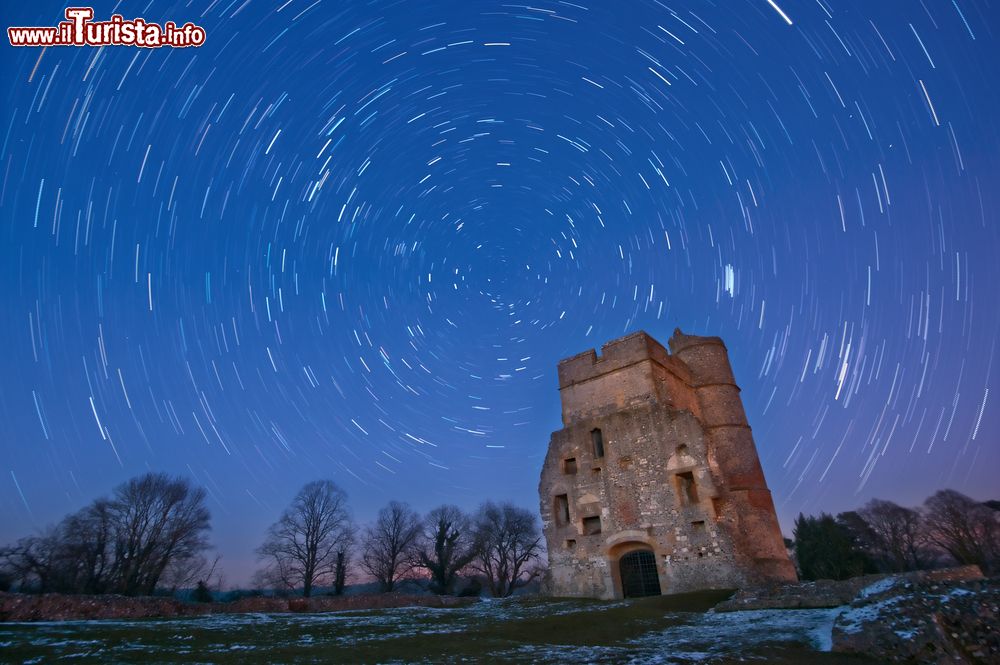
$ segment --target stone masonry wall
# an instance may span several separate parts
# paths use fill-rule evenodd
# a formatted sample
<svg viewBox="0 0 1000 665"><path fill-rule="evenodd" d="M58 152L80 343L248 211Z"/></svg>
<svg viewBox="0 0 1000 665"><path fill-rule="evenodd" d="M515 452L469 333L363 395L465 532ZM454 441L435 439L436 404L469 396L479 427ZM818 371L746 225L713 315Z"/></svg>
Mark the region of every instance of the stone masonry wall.
<svg viewBox="0 0 1000 665"><path fill-rule="evenodd" d="M641 331L605 345L599 358L593 350L565 360L558 366L565 427L552 435L539 486L541 515L549 553L549 588L554 595L613 598L622 596L618 559L634 549L653 551L662 594L709 588L734 588L761 578L794 579L763 477L751 437L749 454L741 433L727 446L745 460L720 460L716 445L734 438L727 428L745 428L745 417L725 358L725 371L706 371L704 383L682 360ZM731 389L719 401L699 394L703 386L715 391L732 383L738 408L734 410ZM738 534L741 526L753 527L752 537L776 540L763 546L751 544ZM592 431L600 429L605 455L597 456ZM694 357L692 344L687 350L696 360L719 355L709 348ZM673 338L683 350L685 341L718 339L677 336ZM719 426L721 438L705 423L707 412ZM738 471L736 485L726 475L730 470Z"/></svg>

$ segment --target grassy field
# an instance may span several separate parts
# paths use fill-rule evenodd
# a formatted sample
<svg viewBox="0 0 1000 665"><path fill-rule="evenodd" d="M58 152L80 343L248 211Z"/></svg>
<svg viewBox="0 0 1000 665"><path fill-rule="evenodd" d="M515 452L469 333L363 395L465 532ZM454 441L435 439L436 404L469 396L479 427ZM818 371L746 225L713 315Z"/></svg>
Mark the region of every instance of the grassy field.
<svg viewBox="0 0 1000 665"><path fill-rule="evenodd" d="M537 599L494 601L456 609L411 608L312 614L269 614L215 615L188 619L0 624L0 662L43 663L66 659L73 662L186 663L314 663L491 662L540 663L714 663L745 662L843 664L866 662L823 651L836 610L793 610L708 614L704 613L726 594L702 593L619 602Z"/></svg>

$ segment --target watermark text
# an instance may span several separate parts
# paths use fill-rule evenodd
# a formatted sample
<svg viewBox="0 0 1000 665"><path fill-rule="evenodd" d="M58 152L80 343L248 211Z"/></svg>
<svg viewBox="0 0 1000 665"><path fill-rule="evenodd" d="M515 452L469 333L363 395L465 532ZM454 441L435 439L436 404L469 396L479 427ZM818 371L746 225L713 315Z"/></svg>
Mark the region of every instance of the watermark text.
<svg viewBox="0 0 1000 665"><path fill-rule="evenodd" d="M181 26L172 21L167 21L162 25L139 18L128 20L116 13L107 21L93 21L94 11L92 7L70 7L65 10L65 20L54 27L29 27L15 26L7 28L10 44L15 47L80 46L133 46L147 48L170 47L180 48L201 46L205 42L206 34L204 28L188 22Z"/></svg>

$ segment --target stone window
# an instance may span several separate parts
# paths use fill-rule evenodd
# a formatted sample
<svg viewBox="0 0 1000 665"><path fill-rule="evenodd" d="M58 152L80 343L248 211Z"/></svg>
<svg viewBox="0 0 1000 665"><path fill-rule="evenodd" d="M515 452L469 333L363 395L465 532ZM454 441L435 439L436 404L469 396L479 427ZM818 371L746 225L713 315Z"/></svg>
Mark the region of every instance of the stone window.
<svg viewBox="0 0 1000 665"><path fill-rule="evenodd" d="M577 473L577 465L576 458L568 458L564 460L564 464L563 469L565 474L574 475Z"/></svg>
<svg viewBox="0 0 1000 665"><path fill-rule="evenodd" d="M601 429L597 428L591 431L591 436L593 445L594 457L597 458L604 458L604 441Z"/></svg>
<svg viewBox="0 0 1000 665"><path fill-rule="evenodd" d="M570 520L568 496L565 494L555 495L554 501L555 517L557 525L563 525L568 524Z"/></svg>
<svg viewBox="0 0 1000 665"><path fill-rule="evenodd" d="M677 493L682 505L695 505L699 502L696 484L693 473L689 471L676 474Z"/></svg>
<svg viewBox="0 0 1000 665"><path fill-rule="evenodd" d="M704 519L698 521L694 521L690 524L692 524L693 532L696 534L701 534L705 532L706 527Z"/></svg>
<svg viewBox="0 0 1000 665"><path fill-rule="evenodd" d="M596 535L601 533L601 520L599 516L591 516L583 519L583 525L584 535Z"/></svg>
<svg viewBox="0 0 1000 665"><path fill-rule="evenodd" d="M574 539L568 539L565 541L565 545L567 549L574 549L576 546L576 540Z"/></svg>

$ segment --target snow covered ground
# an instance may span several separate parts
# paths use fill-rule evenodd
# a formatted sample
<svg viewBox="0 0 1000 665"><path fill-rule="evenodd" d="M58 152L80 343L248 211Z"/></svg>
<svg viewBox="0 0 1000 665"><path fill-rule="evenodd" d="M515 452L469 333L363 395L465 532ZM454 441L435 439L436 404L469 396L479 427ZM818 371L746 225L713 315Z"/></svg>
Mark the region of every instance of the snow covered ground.
<svg viewBox="0 0 1000 665"><path fill-rule="evenodd" d="M484 660L533 663L716 663L741 661L774 662L843 662L830 652L832 623L843 608L814 610L762 610L724 613L662 611L656 604L567 601L487 601L469 607L449 609L411 608L314 614L258 614L220 615L168 620L54 622L26 624L0 624L0 661L39 663L61 658L79 662L426 662L480 662Z"/></svg>
<svg viewBox="0 0 1000 665"><path fill-rule="evenodd" d="M750 660L765 660L753 657L755 649L767 645L773 647L781 643L812 647L818 653L830 651L832 625L841 608L816 610L768 610L722 613L707 613L692 621L660 631L654 631L619 646L587 647L551 645L526 645L503 655L527 656L534 663L590 663L673 664L727 662L742 654Z"/></svg>

